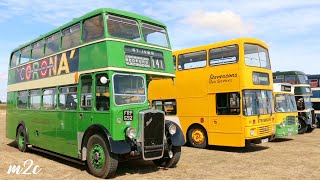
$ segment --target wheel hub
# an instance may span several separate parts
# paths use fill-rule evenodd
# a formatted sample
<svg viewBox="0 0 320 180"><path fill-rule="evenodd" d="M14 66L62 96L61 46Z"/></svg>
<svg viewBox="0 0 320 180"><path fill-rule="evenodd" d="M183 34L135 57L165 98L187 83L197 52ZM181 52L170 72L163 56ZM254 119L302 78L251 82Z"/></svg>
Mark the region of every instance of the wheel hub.
<svg viewBox="0 0 320 180"><path fill-rule="evenodd" d="M95 144L92 148L90 152L91 156L91 163L93 167L97 169L101 169L105 163L105 156L103 147L99 144Z"/></svg>
<svg viewBox="0 0 320 180"><path fill-rule="evenodd" d="M100 152L95 152L94 156L94 160L100 160L101 158L100 154L98 153Z"/></svg>
<svg viewBox="0 0 320 180"><path fill-rule="evenodd" d="M204 136L205 138L203 131L199 129L195 129L192 133L192 138L194 142L194 143L199 144L203 143L205 139Z"/></svg>
<svg viewBox="0 0 320 180"><path fill-rule="evenodd" d="M23 132L21 132L18 139L18 143L20 147L24 146L24 136Z"/></svg>

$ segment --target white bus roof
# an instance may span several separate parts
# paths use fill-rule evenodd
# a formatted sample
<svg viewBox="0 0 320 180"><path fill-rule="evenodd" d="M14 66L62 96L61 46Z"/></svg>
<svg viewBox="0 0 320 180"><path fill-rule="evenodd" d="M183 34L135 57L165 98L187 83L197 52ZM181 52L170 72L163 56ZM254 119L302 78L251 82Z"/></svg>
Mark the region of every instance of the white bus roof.
<svg viewBox="0 0 320 180"><path fill-rule="evenodd" d="M277 92L290 93L294 94L294 86L292 84L288 83L274 83L273 86L273 92Z"/></svg>

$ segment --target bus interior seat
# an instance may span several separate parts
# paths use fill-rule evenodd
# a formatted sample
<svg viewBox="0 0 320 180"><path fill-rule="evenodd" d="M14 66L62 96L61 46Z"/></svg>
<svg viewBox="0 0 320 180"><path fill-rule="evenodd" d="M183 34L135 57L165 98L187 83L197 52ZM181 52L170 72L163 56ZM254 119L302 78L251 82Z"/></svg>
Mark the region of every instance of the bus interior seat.
<svg viewBox="0 0 320 180"><path fill-rule="evenodd" d="M96 96L96 109L99 111L104 111L109 110L110 106L110 102L108 101L110 101L109 97L105 96Z"/></svg>

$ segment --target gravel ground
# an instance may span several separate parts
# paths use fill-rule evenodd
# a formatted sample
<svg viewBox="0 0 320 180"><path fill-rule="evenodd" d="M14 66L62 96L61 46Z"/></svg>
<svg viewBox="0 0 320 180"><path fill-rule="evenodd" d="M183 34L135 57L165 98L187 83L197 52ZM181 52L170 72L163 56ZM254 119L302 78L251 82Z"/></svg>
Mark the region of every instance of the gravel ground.
<svg viewBox="0 0 320 180"><path fill-rule="evenodd" d="M292 136L285 139L280 139L276 141L254 146L246 149L242 148L218 147L213 146L206 149L198 149L187 147L182 147L182 157L176 168L170 169L157 168L152 162L136 160L120 163L115 179L215 179L303 179L320 179L319 175L320 169L320 129L317 129L313 132L308 134ZM96 179L88 173L84 166L73 163L41 153L33 151L26 153L20 153L13 142L5 138L5 111L0 109L0 179L73 179L77 180L84 179ZM28 175L6 174L10 165L22 165L28 158L34 162L31 170L37 165L42 169L37 175ZM30 160L26 165L30 165Z"/></svg>

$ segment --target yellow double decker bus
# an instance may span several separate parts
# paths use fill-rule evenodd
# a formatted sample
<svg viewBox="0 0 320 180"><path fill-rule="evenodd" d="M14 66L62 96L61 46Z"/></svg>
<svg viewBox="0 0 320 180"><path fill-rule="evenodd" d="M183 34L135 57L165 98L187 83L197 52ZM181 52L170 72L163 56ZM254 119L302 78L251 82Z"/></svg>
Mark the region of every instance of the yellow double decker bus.
<svg viewBox="0 0 320 180"><path fill-rule="evenodd" d="M194 147L204 148L208 145L243 147L252 143L259 143L267 142L275 132L272 103L272 93L273 85L271 68L267 45L263 42L259 40L251 38L242 38L175 51L173 56L175 66L176 78L163 80L155 80L149 83L149 101L154 108L164 110L168 119L178 118L182 126L184 136L189 144Z"/></svg>

